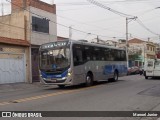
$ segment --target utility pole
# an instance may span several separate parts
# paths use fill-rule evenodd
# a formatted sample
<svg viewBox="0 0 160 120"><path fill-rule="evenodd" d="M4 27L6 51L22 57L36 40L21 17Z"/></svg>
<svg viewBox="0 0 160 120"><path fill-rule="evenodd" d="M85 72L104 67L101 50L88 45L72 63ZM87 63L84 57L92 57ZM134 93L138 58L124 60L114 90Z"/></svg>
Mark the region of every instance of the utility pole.
<svg viewBox="0 0 160 120"><path fill-rule="evenodd" d="M143 44L144 50L144 62L143 67L145 64L145 58L146 48L146 44L147 43Z"/></svg>
<svg viewBox="0 0 160 120"><path fill-rule="evenodd" d="M128 23L133 20L136 20L138 18L136 16L131 18L126 17L126 52L127 66L127 70L129 66L129 61L128 48ZM129 22L129 20L130 20L130 21Z"/></svg>
<svg viewBox="0 0 160 120"><path fill-rule="evenodd" d="M72 36L72 26L70 26L69 29L69 40L71 40Z"/></svg>
<svg viewBox="0 0 160 120"><path fill-rule="evenodd" d="M97 34L97 43L99 43L99 38Z"/></svg>
<svg viewBox="0 0 160 120"><path fill-rule="evenodd" d="M2 15L3 17L4 13L4 9L3 0L1 2L2 9L1 7Z"/></svg>

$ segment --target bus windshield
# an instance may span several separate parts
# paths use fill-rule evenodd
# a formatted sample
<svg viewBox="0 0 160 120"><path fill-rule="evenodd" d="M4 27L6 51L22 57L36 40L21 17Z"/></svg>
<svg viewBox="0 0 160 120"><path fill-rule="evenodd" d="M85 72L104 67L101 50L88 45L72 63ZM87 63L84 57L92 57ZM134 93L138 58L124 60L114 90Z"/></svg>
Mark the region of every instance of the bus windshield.
<svg viewBox="0 0 160 120"><path fill-rule="evenodd" d="M69 47L60 47L62 48L52 49L45 49L41 51L40 52L40 69L43 70L57 70L61 69L62 70L66 68L70 65L70 51Z"/></svg>

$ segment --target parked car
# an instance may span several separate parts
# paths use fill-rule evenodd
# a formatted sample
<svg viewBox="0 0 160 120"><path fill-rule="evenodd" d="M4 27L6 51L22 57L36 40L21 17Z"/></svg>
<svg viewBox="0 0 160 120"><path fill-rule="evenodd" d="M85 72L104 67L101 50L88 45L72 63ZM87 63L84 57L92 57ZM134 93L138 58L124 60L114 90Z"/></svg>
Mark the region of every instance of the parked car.
<svg viewBox="0 0 160 120"><path fill-rule="evenodd" d="M144 67L142 65L139 69L139 73L140 75L144 74Z"/></svg>
<svg viewBox="0 0 160 120"><path fill-rule="evenodd" d="M133 67L134 71L134 74L139 74L140 72L140 68L136 66Z"/></svg>
<svg viewBox="0 0 160 120"><path fill-rule="evenodd" d="M132 70L131 67L128 67L127 75L131 75L132 74Z"/></svg>
<svg viewBox="0 0 160 120"><path fill-rule="evenodd" d="M135 66L131 67L129 67L128 70L127 75L139 74L140 72L140 71L139 67Z"/></svg>

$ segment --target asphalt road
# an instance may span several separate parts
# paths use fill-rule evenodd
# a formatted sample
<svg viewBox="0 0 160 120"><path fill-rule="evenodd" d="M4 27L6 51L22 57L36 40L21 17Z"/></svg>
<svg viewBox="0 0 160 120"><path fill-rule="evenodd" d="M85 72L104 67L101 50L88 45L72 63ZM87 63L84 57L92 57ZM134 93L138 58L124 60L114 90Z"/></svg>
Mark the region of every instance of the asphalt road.
<svg viewBox="0 0 160 120"><path fill-rule="evenodd" d="M160 79L152 79L144 80L144 76L136 75L132 75L119 78L119 82L101 82L91 87L78 86L74 86L63 88L65 89L60 89L56 86L41 86L18 90L17 91L1 92L0 95L0 111L160 111ZM87 120L93 119L91 120L126 120L131 119L135 120L139 119L144 120L157 120L157 117L152 118L148 117L140 117L126 118L128 117L123 118L113 117L115 118L107 117L98 117L94 118L88 117L90 118L82 117ZM69 118L61 117L57 118L38 118L39 120L44 119L49 119L53 120L55 119L60 120L64 119L73 120L81 120L83 118L76 117Z"/></svg>

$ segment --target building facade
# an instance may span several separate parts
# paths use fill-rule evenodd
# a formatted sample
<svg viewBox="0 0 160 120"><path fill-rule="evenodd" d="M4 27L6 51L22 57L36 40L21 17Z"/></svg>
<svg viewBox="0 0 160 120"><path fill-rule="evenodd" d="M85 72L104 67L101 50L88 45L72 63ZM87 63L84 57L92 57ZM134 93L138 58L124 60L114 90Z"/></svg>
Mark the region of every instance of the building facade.
<svg viewBox="0 0 160 120"><path fill-rule="evenodd" d="M27 70L28 68L26 75L27 77L26 82L30 82L38 81L39 79L38 66L38 54L39 46L47 42L55 41L57 39L57 35L56 14L56 8L55 4L48 4L43 2L39 0L11 0L11 8L12 10L10 15L7 15L0 17L0 21L4 24L0 24L0 36L4 38L8 38L8 41L12 39L15 41L11 40L13 44L9 44L9 46L14 45L13 47L15 48L14 42L18 42L16 40L28 41L26 42L30 44L27 47L28 47L25 51L26 56L23 58L27 59L25 63L27 63ZM25 47L24 49L26 49L26 47L27 46L22 46Z"/></svg>
<svg viewBox="0 0 160 120"><path fill-rule="evenodd" d="M31 82L30 79L30 66L29 53L29 49L30 43L28 41L19 39L13 39L5 37L0 37L0 84L12 83L19 82Z"/></svg>
<svg viewBox="0 0 160 120"><path fill-rule="evenodd" d="M133 65L136 66L140 66L144 65L145 61L149 59L155 59L156 57L156 47L155 43L149 41L145 41L135 38L128 41L129 46L128 49L129 58L131 58L131 56L135 57L132 59L128 59L131 61L130 66L132 65L133 67Z"/></svg>

